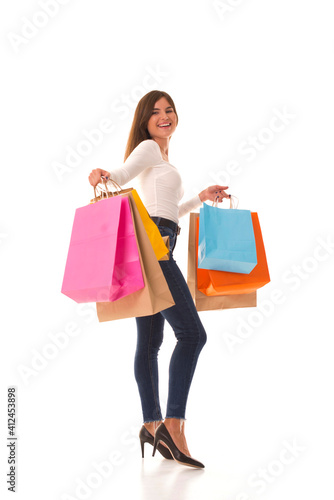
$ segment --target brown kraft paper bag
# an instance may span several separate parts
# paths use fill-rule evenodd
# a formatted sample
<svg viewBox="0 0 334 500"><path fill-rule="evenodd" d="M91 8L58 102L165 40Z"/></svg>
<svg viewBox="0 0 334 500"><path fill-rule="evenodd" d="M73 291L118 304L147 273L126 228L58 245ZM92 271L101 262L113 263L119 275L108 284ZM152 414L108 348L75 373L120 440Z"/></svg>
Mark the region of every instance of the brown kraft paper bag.
<svg viewBox="0 0 334 500"><path fill-rule="evenodd" d="M154 314L175 305L174 301L146 231L137 207L131 193L124 194L128 197L136 235L139 254L145 286L140 290L118 300L113 302L96 302L98 320L101 322L134 317L139 317Z"/></svg>
<svg viewBox="0 0 334 500"><path fill-rule="evenodd" d="M214 296L207 296L198 290L197 285L197 254L196 233L196 221L200 214L194 212L190 213L189 226L188 257L188 264L187 283L196 306L197 311L213 310L237 308L252 307L256 307L257 303L257 293L256 291L246 294Z"/></svg>

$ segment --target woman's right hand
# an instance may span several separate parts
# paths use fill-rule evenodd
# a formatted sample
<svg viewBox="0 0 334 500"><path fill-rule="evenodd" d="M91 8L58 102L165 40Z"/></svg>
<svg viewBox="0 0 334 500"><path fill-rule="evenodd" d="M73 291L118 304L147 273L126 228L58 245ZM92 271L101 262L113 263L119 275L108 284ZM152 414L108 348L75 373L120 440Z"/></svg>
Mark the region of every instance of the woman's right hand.
<svg viewBox="0 0 334 500"><path fill-rule="evenodd" d="M90 184L95 187L97 184L101 182L101 176L107 177L109 180L110 176L110 173L107 171L100 169L93 169L88 178Z"/></svg>

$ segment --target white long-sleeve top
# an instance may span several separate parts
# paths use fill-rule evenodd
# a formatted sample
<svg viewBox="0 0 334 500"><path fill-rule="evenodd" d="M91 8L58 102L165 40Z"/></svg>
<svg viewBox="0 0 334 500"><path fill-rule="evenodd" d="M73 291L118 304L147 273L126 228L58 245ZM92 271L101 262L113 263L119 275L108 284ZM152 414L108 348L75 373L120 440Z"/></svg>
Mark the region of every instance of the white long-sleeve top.
<svg viewBox="0 0 334 500"><path fill-rule="evenodd" d="M184 193L181 176L176 168L162 158L160 147L154 140L149 139L141 142L132 152L128 157L121 168L110 171L111 179L121 186L128 183L133 179L138 176L140 195L143 202L150 216L162 217L178 223L180 218L192 210L198 208L202 203L198 195L179 205Z"/></svg>

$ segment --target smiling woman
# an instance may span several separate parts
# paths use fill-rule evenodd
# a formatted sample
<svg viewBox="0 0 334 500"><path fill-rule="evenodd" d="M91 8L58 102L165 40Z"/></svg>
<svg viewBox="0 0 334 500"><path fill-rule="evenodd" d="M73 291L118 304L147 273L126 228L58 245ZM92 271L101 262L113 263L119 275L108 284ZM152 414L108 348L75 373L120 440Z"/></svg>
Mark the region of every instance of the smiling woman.
<svg viewBox="0 0 334 500"><path fill-rule="evenodd" d="M153 108L151 117L148 122L147 127L148 132L153 140L157 142L161 150L162 156L168 162L168 148L165 152L164 145L166 137L170 139L176 128L178 121L177 116L173 108L165 97L162 97L157 103L158 107Z"/></svg>
<svg viewBox="0 0 334 500"><path fill-rule="evenodd" d="M140 188L140 195L149 214L158 227L161 235L170 237L169 260L159 261L163 273L174 300L175 305L154 315L137 317L137 346L135 358L135 374L142 406L144 424L139 435L144 454L144 443L154 444L154 453L157 448L163 456L189 466L203 468L203 464L192 458L189 452L184 432L184 423L187 399L199 355L206 342L206 333L198 314L186 282L173 257L173 252L180 229L178 226L179 218L200 206L202 202L208 200L221 202L227 195L224 191L228 186L210 186L194 197L184 203L180 204L184 191L181 177L176 167L170 164L168 158L170 140L178 125L178 117L173 100L167 93L160 91L151 91L140 100L136 109L126 148L124 166L109 172L101 169L92 170L88 180L93 186L101 181L101 176L115 181L120 185L126 184L134 178L138 177ZM166 414L163 424L159 398L158 375L158 352L163 340L163 332L166 319L174 331L177 341L170 363L169 374L169 389Z"/></svg>
<svg viewBox="0 0 334 500"><path fill-rule="evenodd" d="M160 139L160 148L166 139L170 139L175 130L178 123L178 117L173 99L165 92L161 91L152 91L145 95L139 102L134 115L132 126L130 131L125 153L124 162L131 153L138 145L141 142L146 139L151 139L156 140L155 137ZM171 123L172 126L166 127L165 132L161 124ZM159 132L164 132L164 135L156 135L158 124L160 129Z"/></svg>

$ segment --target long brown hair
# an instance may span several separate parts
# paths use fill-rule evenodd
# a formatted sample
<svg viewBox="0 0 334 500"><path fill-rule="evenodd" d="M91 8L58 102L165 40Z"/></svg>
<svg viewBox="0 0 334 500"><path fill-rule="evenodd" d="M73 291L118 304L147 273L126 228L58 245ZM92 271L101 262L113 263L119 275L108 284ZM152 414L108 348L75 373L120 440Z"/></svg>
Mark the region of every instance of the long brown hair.
<svg viewBox="0 0 334 500"><path fill-rule="evenodd" d="M152 115L152 111L156 102L163 97L165 97L169 104L172 106L178 121L178 117L173 100L166 92L155 90L148 93L141 98L136 108L125 151L124 162L141 141L148 139L152 139L148 131L147 126L149 120Z"/></svg>

